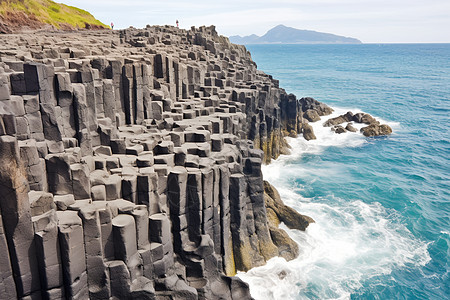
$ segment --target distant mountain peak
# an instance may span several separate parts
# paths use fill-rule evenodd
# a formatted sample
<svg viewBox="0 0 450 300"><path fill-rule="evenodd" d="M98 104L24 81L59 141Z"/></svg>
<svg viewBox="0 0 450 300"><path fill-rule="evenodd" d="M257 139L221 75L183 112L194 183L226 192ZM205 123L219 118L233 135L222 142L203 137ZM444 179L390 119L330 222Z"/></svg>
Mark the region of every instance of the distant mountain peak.
<svg viewBox="0 0 450 300"><path fill-rule="evenodd" d="M353 38L341 36L333 34L320 32L309 30L302 30L280 24L267 31L266 34L260 37L254 34L242 37L240 36L230 36L230 41L239 44L361 44L360 40Z"/></svg>

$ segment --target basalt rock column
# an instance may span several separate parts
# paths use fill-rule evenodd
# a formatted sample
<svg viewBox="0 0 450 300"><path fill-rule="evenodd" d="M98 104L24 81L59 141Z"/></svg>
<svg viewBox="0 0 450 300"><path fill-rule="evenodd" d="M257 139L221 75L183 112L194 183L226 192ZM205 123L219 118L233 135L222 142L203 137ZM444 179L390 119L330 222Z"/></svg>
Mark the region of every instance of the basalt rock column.
<svg viewBox="0 0 450 300"><path fill-rule="evenodd" d="M301 115L297 99L279 88L278 81L258 70L244 46L234 45L215 31L214 27L203 27L184 30L168 26L149 26L140 30L132 28L120 31L76 32L65 35L42 33L0 36L0 133L5 149L2 153L1 177L4 189L10 188L15 191L1 203L3 229L0 233L0 249L7 247L9 264L2 265L1 290L14 296L77 299L129 298L164 299L251 299L247 285L234 276L237 271L259 266L272 257L289 251L290 238L267 224L269 210L265 207L261 166L285 151L284 135L300 133ZM15 274L13 290L6 284L13 279Z"/></svg>
<svg viewBox="0 0 450 300"><path fill-rule="evenodd" d="M11 261L11 267L14 275L17 297L25 297L40 294L41 286L36 254L36 248L29 200L28 197L28 184L25 172L20 162L20 154L17 140L11 136L0 136L0 192L1 198L0 204L5 235L8 244L9 254ZM4 267L8 269L8 263ZM9 294L14 295L10 290Z"/></svg>

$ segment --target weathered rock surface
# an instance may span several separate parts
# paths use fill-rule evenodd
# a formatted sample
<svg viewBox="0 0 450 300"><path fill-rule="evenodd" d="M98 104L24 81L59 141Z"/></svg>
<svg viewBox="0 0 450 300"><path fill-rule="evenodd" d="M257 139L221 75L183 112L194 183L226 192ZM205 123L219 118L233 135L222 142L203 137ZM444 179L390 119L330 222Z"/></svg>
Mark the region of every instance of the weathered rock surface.
<svg viewBox="0 0 450 300"><path fill-rule="evenodd" d="M380 136L388 135L392 133L392 131L391 127L385 124L381 125L374 123L360 129L362 130L360 130L363 134L363 135L367 137Z"/></svg>
<svg viewBox="0 0 450 300"><path fill-rule="evenodd" d="M317 139L314 133L313 127L309 124L308 123L304 123L302 126L303 137L307 140L312 140Z"/></svg>
<svg viewBox="0 0 450 300"><path fill-rule="evenodd" d="M339 116L337 117L328 119L327 121L323 123L323 126L326 127L330 127L338 125L350 121L343 116Z"/></svg>
<svg viewBox="0 0 450 300"><path fill-rule="evenodd" d="M347 132L347 129L340 125L335 125L331 130L338 134L344 133Z"/></svg>
<svg viewBox="0 0 450 300"><path fill-rule="evenodd" d="M375 118L373 118L370 114L364 113L356 113L352 118L352 120L358 123L371 124L377 122Z"/></svg>
<svg viewBox="0 0 450 300"><path fill-rule="evenodd" d="M271 209L275 214L278 220L277 227L281 221L282 222L291 229L295 229L303 231L307 228L309 224L315 222L312 218L301 214L292 208L284 204L276 188L272 186L268 181L264 181L264 192L267 197L265 198L266 202L266 206L268 210Z"/></svg>
<svg viewBox="0 0 450 300"><path fill-rule="evenodd" d="M352 122L368 124L370 126L363 127L360 131L366 137L375 136L388 135L392 133L392 129L386 124L380 125L382 124L369 114L365 113L358 113L354 114L349 111L346 114L327 119L323 124L324 127L330 127L333 132L340 134L350 131L351 132L355 132L359 131L350 123ZM303 136L308 141L316 138L312 126L306 122L316 122L322 119L319 117L331 114L333 110L325 104L309 97L305 98L302 98L298 101L301 106L301 111L303 111L303 117L305 120L300 125ZM297 136L297 131L288 131L287 135L293 137ZM340 124L347 123L345 127Z"/></svg>
<svg viewBox="0 0 450 300"><path fill-rule="evenodd" d="M392 133L392 128L388 125L382 124L369 114L365 113L358 113L354 114L351 112L347 112L346 114L331 118L324 122L323 125L325 127L332 127L331 130L339 134L344 133L348 131L353 132L357 132L357 129L353 127L351 123L348 123L345 128L341 124L347 122L352 122L360 123L369 124L369 126L363 127L360 131L363 135L367 137L388 135Z"/></svg>
<svg viewBox="0 0 450 300"><path fill-rule="evenodd" d="M331 114L333 111L333 109L323 103L318 101L313 98L309 97L304 97L299 100L299 101L301 105L302 111L306 112L309 110L313 110L317 112L319 116L325 116Z"/></svg>
<svg viewBox="0 0 450 300"><path fill-rule="evenodd" d="M357 129L350 123L348 123L345 128L347 131L353 132L357 132Z"/></svg>
<svg viewBox="0 0 450 300"><path fill-rule="evenodd" d="M297 257L299 253L299 249L297 243L291 239L287 233L282 229L278 227L281 222L285 223L285 225L292 229L296 229L304 231L308 226L309 224L315 222L312 218L300 214L292 208L285 205L282 201L278 192L271 184L264 180L264 198L267 209L267 214L268 224L272 241L278 249L278 255L288 260L291 260Z"/></svg>
<svg viewBox="0 0 450 300"><path fill-rule="evenodd" d="M338 116L338 117L328 119L323 125L325 127L329 127L341 124L347 122L349 122L353 120L353 113L351 112L347 112L346 114Z"/></svg>
<svg viewBox="0 0 450 300"><path fill-rule="evenodd" d="M301 133L303 125L303 107L317 108L321 116L331 110L313 100L300 101L279 87L278 81L257 69L245 47L231 44L227 38L218 35L213 26L183 30L169 26L149 27L141 30L132 28L116 32L42 33L0 36L0 251L0 299L127 299L251 299L248 286L233 275L238 271L262 265L273 256L279 255L291 259L298 254L298 246L277 226L279 221L303 231L311 220L284 206L272 191L270 204L264 191L261 164L289 151L284 135Z"/></svg>
<svg viewBox="0 0 450 300"><path fill-rule="evenodd" d="M318 110L312 109L308 109L308 110L304 112L303 117L306 119L310 122L315 122L320 120L320 117L317 111Z"/></svg>

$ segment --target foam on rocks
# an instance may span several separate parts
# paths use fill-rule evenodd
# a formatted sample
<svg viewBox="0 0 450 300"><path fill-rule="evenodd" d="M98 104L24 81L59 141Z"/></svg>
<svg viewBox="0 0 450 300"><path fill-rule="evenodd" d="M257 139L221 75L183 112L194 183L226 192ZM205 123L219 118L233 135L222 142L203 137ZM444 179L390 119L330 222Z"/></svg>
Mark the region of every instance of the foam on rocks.
<svg viewBox="0 0 450 300"><path fill-rule="evenodd" d="M288 151L284 136L296 136L302 129L302 106L294 95L288 95L271 76L259 71L245 47L231 44L227 38L218 35L213 26L183 30L172 27L148 27L140 30L132 28L118 31L0 35L0 299L251 299L248 285L234 276L238 270L247 271L286 251L292 242L268 221L261 165Z"/></svg>

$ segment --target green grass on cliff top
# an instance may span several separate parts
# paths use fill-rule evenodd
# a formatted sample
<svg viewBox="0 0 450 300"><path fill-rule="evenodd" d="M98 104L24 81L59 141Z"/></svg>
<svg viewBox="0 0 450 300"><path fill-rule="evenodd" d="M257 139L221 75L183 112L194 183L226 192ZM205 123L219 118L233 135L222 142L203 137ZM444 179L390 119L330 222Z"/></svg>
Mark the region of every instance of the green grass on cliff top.
<svg viewBox="0 0 450 300"><path fill-rule="evenodd" d="M28 15L35 15L37 19L43 23L51 24L60 29L61 24L67 24L73 26L73 27L84 28L86 23L105 27L109 27L93 17L88 11L74 7L48 0L0 0L0 15L3 15L7 12L23 12Z"/></svg>

